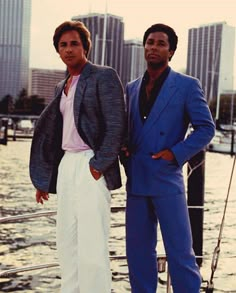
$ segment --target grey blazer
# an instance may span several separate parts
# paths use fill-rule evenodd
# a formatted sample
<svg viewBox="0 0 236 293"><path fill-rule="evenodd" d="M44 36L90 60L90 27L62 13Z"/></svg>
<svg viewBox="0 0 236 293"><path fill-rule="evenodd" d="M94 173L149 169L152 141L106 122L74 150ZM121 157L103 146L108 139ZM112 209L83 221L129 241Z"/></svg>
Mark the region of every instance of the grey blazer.
<svg viewBox="0 0 236 293"><path fill-rule="evenodd" d="M115 70L109 67L95 65L89 62L85 66L80 77L75 94L74 107L74 120L79 134L85 142L93 149L95 154L90 161L91 166L103 173L107 184L108 189L112 190L121 187L121 178L119 166L118 157L124 134L125 116L124 93L120 80ZM65 79L56 86L55 97L42 113L36 125L31 147L30 160L30 175L32 182L36 189L51 193L56 193L56 187L58 167L63 154L62 146L62 116L59 109L61 95L67 79Z"/></svg>

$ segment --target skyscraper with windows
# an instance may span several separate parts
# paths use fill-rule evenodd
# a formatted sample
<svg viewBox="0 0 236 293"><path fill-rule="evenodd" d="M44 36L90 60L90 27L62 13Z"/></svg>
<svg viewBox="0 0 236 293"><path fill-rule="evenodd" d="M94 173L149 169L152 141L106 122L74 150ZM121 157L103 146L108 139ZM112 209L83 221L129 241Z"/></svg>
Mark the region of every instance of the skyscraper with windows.
<svg viewBox="0 0 236 293"><path fill-rule="evenodd" d="M29 95L36 95L44 99L45 105L49 104L49 102L51 102L54 97L56 84L62 80L66 77L66 73L65 70L48 69L32 68L29 71L29 86L28 91Z"/></svg>
<svg viewBox="0 0 236 293"><path fill-rule="evenodd" d="M193 28L189 29L188 36L187 70L187 74L191 75L200 79L208 101L215 99L219 100L220 94L225 91L233 89L234 54L235 46L235 28L228 25L224 22L216 23L204 25L197 28Z"/></svg>
<svg viewBox="0 0 236 293"><path fill-rule="evenodd" d="M126 40L125 42L124 40L123 57L123 62L121 78L124 86L130 81L135 79L142 75L145 72L146 68L146 62L144 56L144 50L143 46L142 41L138 40Z"/></svg>
<svg viewBox="0 0 236 293"><path fill-rule="evenodd" d="M4 96L9 94L15 98L23 88L28 89L29 54L30 36L31 4L31 0L0 0L0 76L0 99Z"/></svg>
<svg viewBox="0 0 236 293"><path fill-rule="evenodd" d="M124 25L122 17L117 16L110 14L104 14L93 13L85 15L80 15L72 17L72 20L81 21L84 23L89 30L91 34L92 45L92 49L89 58L93 63L103 65L107 65L112 67L117 70L120 75L122 71L123 45L124 39Z"/></svg>

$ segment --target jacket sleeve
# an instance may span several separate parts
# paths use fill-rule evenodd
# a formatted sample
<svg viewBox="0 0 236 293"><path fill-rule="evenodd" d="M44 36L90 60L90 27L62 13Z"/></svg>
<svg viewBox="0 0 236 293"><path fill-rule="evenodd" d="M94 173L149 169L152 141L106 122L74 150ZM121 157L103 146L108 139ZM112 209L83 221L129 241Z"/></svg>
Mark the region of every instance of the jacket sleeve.
<svg viewBox="0 0 236 293"><path fill-rule="evenodd" d="M45 109L40 116L39 120L37 122L34 133L31 146L29 167L30 175L31 180L35 188L43 191L52 193L56 193L57 169L60 161L63 154L61 147L62 119L60 114L58 108L59 99L54 99Z"/></svg>
<svg viewBox="0 0 236 293"><path fill-rule="evenodd" d="M103 173L105 171L117 160L123 141L125 124L125 109L124 94L122 85L118 76L115 70L111 68L105 68L100 74L98 81L98 91L100 107L100 113L102 116L101 118L103 122L103 139L98 149L96 150L95 155L90 162L91 166Z"/></svg>
<svg viewBox="0 0 236 293"><path fill-rule="evenodd" d="M203 91L199 81L196 79L192 78L189 84L186 101L185 110L193 129L186 138L175 145L171 149L179 165L181 166L193 156L203 149L210 142L214 135L215 131L215 125L213 121L212 116L203 93Z"/></svg>

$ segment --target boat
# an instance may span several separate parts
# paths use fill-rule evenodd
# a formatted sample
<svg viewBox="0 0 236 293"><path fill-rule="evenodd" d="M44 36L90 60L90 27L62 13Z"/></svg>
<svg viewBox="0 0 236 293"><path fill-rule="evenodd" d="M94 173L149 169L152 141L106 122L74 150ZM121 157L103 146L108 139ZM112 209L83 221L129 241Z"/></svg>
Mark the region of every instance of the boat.
<svg viewBox="0 0 236 293"><path fill-rule="evenodd" d="M217 130L216 128L216 132L214 137L211 141L207 147L207 150L211 152L214 152L226 154L230 154L232 155L236 153L236 137L234 133L235 131L234 129L229 131L223 130Z"/></svg>

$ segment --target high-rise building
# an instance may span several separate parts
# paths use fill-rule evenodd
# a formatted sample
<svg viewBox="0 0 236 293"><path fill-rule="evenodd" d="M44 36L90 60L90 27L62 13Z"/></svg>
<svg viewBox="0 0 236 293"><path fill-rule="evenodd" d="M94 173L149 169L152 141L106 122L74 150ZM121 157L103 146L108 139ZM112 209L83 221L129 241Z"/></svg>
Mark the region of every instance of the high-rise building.
<svg viewBox="0 0 236 293"><path fill-rule="evenodd" d="M142 75L145 72L146 68L146 62L144 58L144 50L142 42L138 40L126 40L125 42L124 40L123 57L123 62L121 78L122 76L122 82L124 86L130 81L135 79Z"/></svg>
<svg viewBox="0 0 236 293"><path fill-rule="evenodd" d="M124 25L123 20L121 17L110 14L102 14L92 13L87 15L80 15L72 17L72 20L78 21L82 21L86 26L89 30L91 34L92 45L92 49L89 58L93 63L103 65L107 65L112 67L117 70L118 74L121 75L122 69L123 50L124 34Z"/></svg>
<svg viewBox="0 0 236 293"><path fill-rule="evenodd" d="M36 95L45 100L44 102L46 105L54 98L55 92L55 88L58 82L62 80L66 77L66 71L64 70L58 70L44 69L32 68L30 69L29 80L29 90L28 88L29 95Z"/></svg>
<svg viewBox="0 0 236 293"><path fill-rule="evenodd" d="M235 28L228 25L224 22L216 23L204 25L197 28L193 28L189 29L188 36L187 72L188 74L198 78L201 82L208 102L214 99L218 101L222 92L233 89L234 54L235 46ZM219 113L215 113L217 118Z"/></svg>
<svg viewBox="0 0 236 293"><path fill-rule="evenodd" d="M0 99L4 96L9 94L16 97L23 88L28 89L29 54L30 40L31 1L32 0L0 0L0 76Z"/></svg>

